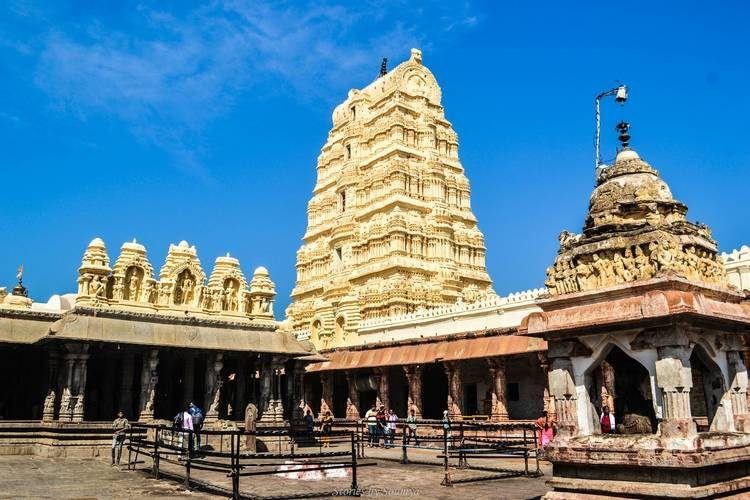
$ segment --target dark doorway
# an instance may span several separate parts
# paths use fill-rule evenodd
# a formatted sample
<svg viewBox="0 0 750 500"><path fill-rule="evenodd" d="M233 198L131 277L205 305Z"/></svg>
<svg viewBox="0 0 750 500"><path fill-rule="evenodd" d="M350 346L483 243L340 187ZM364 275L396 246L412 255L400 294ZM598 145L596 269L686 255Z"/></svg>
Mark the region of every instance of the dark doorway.
<svg viewBox="0 0 750 500"><path fill-rule="evenodd" d="M469 383L463 385L463 411L465 415L477 415L479 412L478 406L477 387L477 383Z"/></svg>
<svg viewBox="0 0 750 500"><path fill-rule="evenodd" d="M442 413L446 409L447 405L448 386L447 377L444 371L442 364L438 363L425 365L423 372L422 397L422 413L424 418L435 419L442 418Z"/></svg>
<svg viewBox="0 0 750 500"><path fill-rule="evenodd" d="M607 388L607 392L613 396L614 402L614 415L617 423L623 423L625 415L635 415L647 417L651 424L652 433L656 427L656 418L651 393L650 377L648 371L638 362L626 354L618 346L613 346L598 368L593 371L595 383L592 388L597 392L590 394L592 401L598 401L597 410L601 413L604 403L602 399L602 387ZM607 369L611 375L606 375Z"/></svg>
<svg viewBox="0 0 750 500"><path fill-rule="evenodd" d="M398 417L403 418L407 417L408 387L408 383L403 368L400 366L392 366L389 370L389 399L390 405Z"/></svg>
<svg viewBox="0 0 750 500"><path fill-rule="evenodd" d="M304 385L305 383L305 400L312 410L314 415L317 416L320 411L322 392L322 385L319 373L305 374Z"/></svg>
<svg viewBox="0 0 750 500"><path fill-rule="evenodd" d="M724 380L720 369L710 358L702 346L696 345L693 350L690 359L693 386L690 392L690 399L691 413L693 417L704 417L708 420L705 425L709 426L716 412L719 403L724 393Z"/></svg>
<svg viewBox="0 0 750 500"><path fill-rule="evenodd" d="M348 395L348 384L345 375L342 371L335 371L333 374L333 406L332 411L335 418L342 418L346 416L346 411Z"/></svg>

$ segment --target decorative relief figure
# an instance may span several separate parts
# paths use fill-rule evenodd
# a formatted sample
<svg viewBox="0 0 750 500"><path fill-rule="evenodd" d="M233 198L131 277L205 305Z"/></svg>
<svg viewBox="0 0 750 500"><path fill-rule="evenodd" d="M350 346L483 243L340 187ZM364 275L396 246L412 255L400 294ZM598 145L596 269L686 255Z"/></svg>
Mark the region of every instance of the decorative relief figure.
<svg viewBox="0 0 750 500"><path fill-rule="evenodd" d="M125 281L126 279L127 300L134 301L138 301L140 298L140 290L142 279L143 271L134 265L127 269Z"/></svg>
<svg viewBox="0 0 750 500"><path fill-rule="evenodd" d="M189 270L185 269L178 276L178 277L175 289L174 301L175 305L190 304L193 299L193 295L195 287L195 280L192 274Z"/></svg>

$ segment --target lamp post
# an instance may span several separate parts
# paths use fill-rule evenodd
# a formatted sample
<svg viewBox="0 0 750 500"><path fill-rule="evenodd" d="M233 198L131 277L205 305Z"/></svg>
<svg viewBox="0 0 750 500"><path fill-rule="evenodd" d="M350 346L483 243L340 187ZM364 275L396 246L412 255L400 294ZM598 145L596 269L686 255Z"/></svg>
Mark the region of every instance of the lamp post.
<svg viewBox="0 0 750 500"><path fill-rule="evenodd" d="M600 151L600 125L601 121L600 104L601 99L607 96L615 96L615 100L617 103L624 104L628 99L627 88L624 84L619 86L598 94L595 99L595 171L601 166Z"/></svg>

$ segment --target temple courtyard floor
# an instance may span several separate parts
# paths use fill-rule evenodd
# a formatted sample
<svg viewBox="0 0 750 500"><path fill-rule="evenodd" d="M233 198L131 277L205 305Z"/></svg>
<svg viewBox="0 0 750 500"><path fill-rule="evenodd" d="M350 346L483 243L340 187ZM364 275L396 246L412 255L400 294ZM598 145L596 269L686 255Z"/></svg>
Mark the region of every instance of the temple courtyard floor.
<svg viewBox="0 0 750 500"><path fill-rule="evenodd" d="M104 461L96 459L66 459L29 456L0 456L0 498L173 498L177 497L204 498L226 498L231 491L231 483L226 474L193 470L191 477L195 481L191 490L184 489L182 481L185 468L163 462L160 471L165 475L157 481L150 476L150 458L140 462L134 470L112 467ZM367 449L367 458L359 459L362 464L377 464L358 468L358 483L363 497L373 497L449 499L465 498L474 500L489 499L524 499L537 498L546 492L545 479L551 475L551 465L542 462L540 478L519 476L459 483L451 487L440 486L445 474L433 451L411 450L410 457L413 461L428 462L433 465L420 463L400 464L397 460L401 455L400 447L391 450ZM244 498L279 498L289 495L328 491L345 494L351 483L351 477L314 481L282 478L276 475L241 477L240 489ZM452 480L486 478L494 473L485 471L461 469L452 471ZM476 459L471 465L523 469L523 461L483 460L480 465ZM205 482L216 486L207 490L198 485ZM330 493L317 498L331 498Z"/></svg>

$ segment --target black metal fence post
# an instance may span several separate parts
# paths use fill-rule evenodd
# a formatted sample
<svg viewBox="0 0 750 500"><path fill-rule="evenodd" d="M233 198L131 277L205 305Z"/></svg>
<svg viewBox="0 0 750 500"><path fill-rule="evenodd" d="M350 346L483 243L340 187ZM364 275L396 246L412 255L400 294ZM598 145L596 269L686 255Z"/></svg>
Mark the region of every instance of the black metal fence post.
<svg viewBox="0 0 750 500"><path fill-rule="evenodd" d="M525 427L523 430L524 456L524 474L528 476L529 472L528 468L529 448L527 440L527 431Z"/></svg>
<svg viewBox="0 0 750 500"><path fill-rule="evenodd" d="M407 453L407 424L403 424L402 429L402 455L401 464L405 464L409 463Z"/></svg>
<svg viewBox="0 0 750 500"><path fill-rule="evenodd" d="M459 459L458 468L466 468L467 466L464 445L464 428L463 421L459 421Z"/></svg>
<svg viewBox="0 0 750 500"><path fill-rule="evenodd" d="M160 434L160 429L158 426L154 428L154 439L153 462L153 475L155 479L159 479L159 453L158 446Z"/></svg>
<svg viewBox="0 0 750 500"><path fill-rule="evenodd" d="M359 496L358 486L357 479L357 446L355 440L355 432L352 432L350 438L351 436L351 444L352 466L352 478L351 489L353 496Z"/></svg>
<svg viewBox="0 0 750 500"><path fill-rule="evenodd" d="M184 485L186 489L190 489L190 475L191 469L192 451L194 436L192 431L187 430L183 433L187 433L187 454L185 464L185 476Z"/></svg>
<svg viewBox="0 0 750 500"><path fill-rule="evenodd" d="M444 469L444 478L440 485L452 488L452 481L450 475L449 467L448 450L448 430L444 425L443 430L443 447Z"/></svg>

